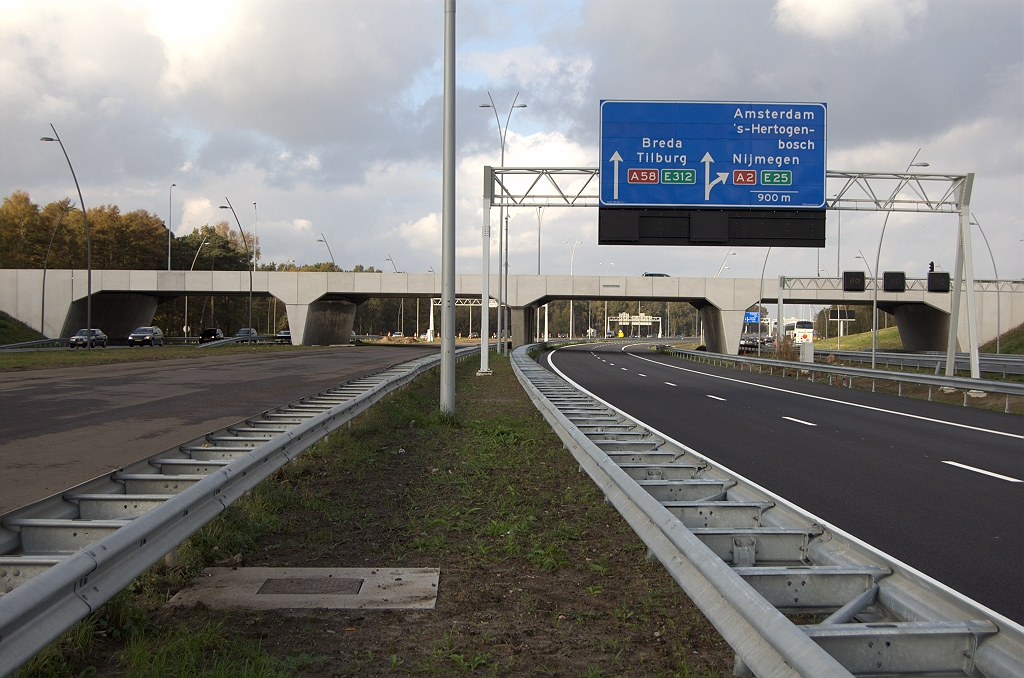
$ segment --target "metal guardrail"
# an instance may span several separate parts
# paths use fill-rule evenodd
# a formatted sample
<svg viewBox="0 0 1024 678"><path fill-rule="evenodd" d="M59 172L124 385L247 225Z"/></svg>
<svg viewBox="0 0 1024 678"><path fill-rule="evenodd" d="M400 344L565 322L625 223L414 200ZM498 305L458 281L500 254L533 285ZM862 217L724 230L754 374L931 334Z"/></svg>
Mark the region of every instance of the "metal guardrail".
<svg viewBox="0 0 1024 678"><path fill-rule="evenodd" d="M0 516L0 639L0 677L9 675L78 621L87 616L248 491L292 459L387 395L438 364L441 356L431 355L405 362L249 418L177 446L66 491ZM478 346L456 350L459 360L479 350Z"/></svg>
<svg viewBox="0 0 1024 678"><path fill-rule="evenodd" d="M67 348L69 344L69 338L58 338L56 339L45 339L14 343L10 344L0 345L0 351L17 350L23 349L40 348L54 346Z"/></svg>
<svg viewBox="0 0 1024 678"><path fill-rule="evenodd" d="M876 364L906 368L943 370L946 363L946 352L916 352L876 351ZM1004 378L1008 375L1024 375L1024 355L1006 354L979 353L980 372L1001 373ZM837 359L852 362L871 363L871 355L869 350L836 350L815 348L815 356L833 356ZM956 353L953 369L970 373L970 359L968 353Z"/></svg>
<svg viewBox="0 0 1024 678"><path fill-rule="evenodd" d="M534 403L573 456L675 580L704 613L736 652L735 675L820 677L862 675L963 675L1005 678L1024 676L1024 628L924 575L629 416L571 382L544 369L527 356L532 344L512 351L513 369ZM817 624L794 624L785 614L829 615Z"/></svg>
<svg viewBox="0 0 1024 678"><path fill-rule="evenodd" d="M932 400L932 389L936 387L963 391L965 407L970 393L997 393L1006 395L1005 411L1009 412L1010 396L1024 397L1024 384L1019 383L903 372L814 363L796 362L690 350L661 345L657 348L663 353L707 364L748 366L752 372L755 365L761 374L766 367L771 375L778 369L783 377L788 372L795 376L807 373L809 381L813 381L818 374L829 374L829 385L833 385L833 376L837 386L841 385L839 377L848 377L847 387L853 388L853 378L871 379L873 391L877 380L898 382L899 386L898 395L902 396L902 384L925 385L929 387L928 400Z"/></svg>

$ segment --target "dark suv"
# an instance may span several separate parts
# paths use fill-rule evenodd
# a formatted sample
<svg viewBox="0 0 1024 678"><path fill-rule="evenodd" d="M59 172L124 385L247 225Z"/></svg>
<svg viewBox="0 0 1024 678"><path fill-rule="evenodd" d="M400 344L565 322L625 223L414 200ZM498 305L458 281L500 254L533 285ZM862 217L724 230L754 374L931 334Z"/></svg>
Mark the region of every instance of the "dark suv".
<svg viewBox="0 0 1024 678"><path fill-rule="evenodd" d="M220 329L214 328L206 328L200 333L199 340L200 343L205 343L224 339L224 334Z"/></svg>

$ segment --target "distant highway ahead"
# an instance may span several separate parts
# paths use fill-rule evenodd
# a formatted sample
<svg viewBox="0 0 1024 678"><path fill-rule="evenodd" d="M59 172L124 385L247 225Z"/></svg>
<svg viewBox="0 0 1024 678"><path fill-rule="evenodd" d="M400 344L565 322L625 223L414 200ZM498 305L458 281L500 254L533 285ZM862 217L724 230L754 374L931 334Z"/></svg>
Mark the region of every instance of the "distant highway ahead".
<svg viewBox="0 0 1024 678"><path fill-rule="evenodd" d="M562 348L542 359L546 367L555 369L607 402L700 453L1015 621L1024 624L1024 579L1020 568L1024 553L1024 417L809 383L688 362L651 352L649 343L626 346L591 345Z"/></svg>
<svg viewBox="0 0 1024 678"><path fill-rule="evenodd" d="M0 514L43 498L190 439L275 406L330 388L340 383L437 350L436 346L368 347L349 346L254 354L206 355L192 359L174 359L18 372L0 373Z"/></svg>

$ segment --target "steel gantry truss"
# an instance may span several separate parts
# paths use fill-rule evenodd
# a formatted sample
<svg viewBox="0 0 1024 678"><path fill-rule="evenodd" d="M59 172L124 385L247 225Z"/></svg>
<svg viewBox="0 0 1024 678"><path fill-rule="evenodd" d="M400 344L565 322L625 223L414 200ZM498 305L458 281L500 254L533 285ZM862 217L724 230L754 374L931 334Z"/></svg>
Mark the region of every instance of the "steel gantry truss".
<svg viewBox="0 0 1024 678"><path fill-rule="evenodd" d="M970 200L974 177L974 173L958 174L892 172L854 172L829 170L826 174L830 196L826 201L826 210L959 214L959 222L947 354L947 376L951 376L956 348L961 292L966 291L971 378L980 378L974 273L970 229ZM490 209L496 207L596 207L600 204L599 167L526 167L504 168L484 166L483 224L483 280L482 299L489 299ZM486 370L486 334L481 332L481 369Z"/></svg>

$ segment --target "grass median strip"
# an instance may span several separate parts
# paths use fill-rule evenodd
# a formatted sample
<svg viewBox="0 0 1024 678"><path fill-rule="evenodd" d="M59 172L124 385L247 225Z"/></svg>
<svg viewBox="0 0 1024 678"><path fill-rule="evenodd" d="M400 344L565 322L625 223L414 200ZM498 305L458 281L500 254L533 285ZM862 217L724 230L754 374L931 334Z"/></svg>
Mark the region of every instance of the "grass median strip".
<svg viewBox="0 0 1024 678"><path fill-rule="evenodd" d="M431 372L378 405L286 467L190 539L181 549L179 567L158 566L40 657L24 675L79 675L91 665L100 673L133 676L198 675L438 675L709 676L728 675L733 652L658 563L645 560L645 547L572 459L524 393L505 358L492 356L493 377L477 378L472 360L458 364L458 419L437 415L438 376ZM333 610L223 613L203 608L169 609L162 604L205 567L220 561L223 566L441 568L437 602L433 611Z"/></svg>

